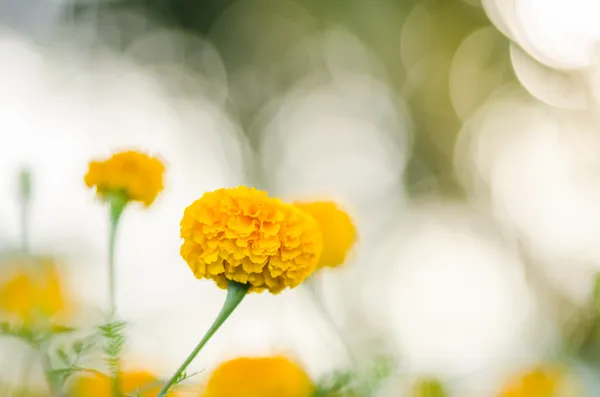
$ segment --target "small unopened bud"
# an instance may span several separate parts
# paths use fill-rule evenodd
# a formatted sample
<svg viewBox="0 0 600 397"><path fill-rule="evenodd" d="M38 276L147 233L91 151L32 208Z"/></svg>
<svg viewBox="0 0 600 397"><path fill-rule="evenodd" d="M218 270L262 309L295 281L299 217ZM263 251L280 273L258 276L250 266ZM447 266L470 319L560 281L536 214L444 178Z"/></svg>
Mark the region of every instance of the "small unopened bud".
<svg viewBox="0 0 600 397"><path fill-rule="evenodd" d="M20 199L25 202L30 201L32 193L31 182L31 171L26 167L21 169L19 173L19 191Z"/></svg>

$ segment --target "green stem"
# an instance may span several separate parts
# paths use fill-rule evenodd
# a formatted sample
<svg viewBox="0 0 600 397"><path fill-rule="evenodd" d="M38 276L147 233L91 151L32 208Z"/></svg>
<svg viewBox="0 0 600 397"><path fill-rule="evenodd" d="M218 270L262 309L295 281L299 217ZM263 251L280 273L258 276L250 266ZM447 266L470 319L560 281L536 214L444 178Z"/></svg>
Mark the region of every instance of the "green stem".
<svg viewBox="0 0 600 397"><path fill-rule="evenodd" d="M30 220L29 211L29 202L24 200L21 204L21 245L23 253L29 253L29 218Z"/></svg>
<svg viewBox="0 0 600 397"><path fill-rule="evenodd" d="M319 296L314 276L312 276L304 282L305 288L308 291L309 295L320 314L330 328L337 336L347 353L349 358L353 364L357 363L355 356L349 344L343 335L341 330L331 316Z"/></svg>
<svg viewBox="0 0 600 397"><path fill-rule="evenodd" d="M62 391L60 385L58 385L55 379L52 374L52 367L51 363L50 358L46 352L41 352L42 356L41 359L43 371L49 386L50 392L50 396L55 397L62 397Z"/></svg>
<svg viewBox="0 0 600 397"><path fill-rule="evenodd" d="M115 250L117 231L121 215L127 203L127 199L125 195L120 193L116 193L109 196L110 212L110 229L108 255L109 291L110 314L114 315L116 308L116 288L115 265Z"/></svg>
<svg viewBox="0 0 600 397"><path fill-rule="evenodd" d="M28 169L24 169L20 172L19 179L20 209L21 237L21 244L22 250L25 254L29 252L29 238L30 216L31 188L31 175Z"/></svg>
<svg viewBox="0 0 600 397"><path fill-rule="evenodd" d="M124 193L119 192L111 194L109 197L110 215L110 229L109 236L108 259L109 306L109 316L112 320L116 314L116 289L115 254L116 237L119 223L122 213L128 202L127 197ZM119 366L117 362L117 367L113 376L113 393L114 397L120 397L121 395L118 376L119 372Z"/></svg>
<svg viewBox="0 0 600 397"><path fill-rule="evenodd" d="M156 397L165 397L169 390L180 378L185 370L205 345L242 301L247 294L248 286L240 283L229 281L227 296L222 308L220 312L200 342L189 355L180 367L176 371L163 387Z"/></svg>

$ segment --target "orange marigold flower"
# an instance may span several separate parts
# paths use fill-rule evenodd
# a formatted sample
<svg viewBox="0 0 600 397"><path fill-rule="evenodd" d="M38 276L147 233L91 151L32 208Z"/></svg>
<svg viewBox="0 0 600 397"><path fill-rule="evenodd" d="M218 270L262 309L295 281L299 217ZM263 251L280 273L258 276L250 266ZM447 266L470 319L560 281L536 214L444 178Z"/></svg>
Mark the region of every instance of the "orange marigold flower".
<svg viewBox="0 0 600 397"><path fill-rule="evenodd" d="M316 268L322 251L322 235L316 222L312 217L293 205L284 203L277 199L268 197L267 193L251 188L242 186L235 188L221 189L206 193L186 209L181 224L181 236L184 241L181 248L181 254L197 278L211 278L222 288L226 288L228 280L250 285L249 291L260 292L267 289L272 293L278 293L287 287L294 288L307 278Z"/></svg>
<svg viewBox="0 0 600 397"><path fill-rule="evenodd" d="M270 357L247 357L237 358L223 363L212 373L201 396L206 397L309 397L314 394L315 388L309 376L301 366L287 358L282 356L274 356Z"/></svg>
<svg viewBox="0 0 600 397"><path fill-rule="evenodd" d="M90 162L88 171L84 178L86 185L91 188L95 188L100 197L105 198L111 194L118 193L125 194L128 200L140 202L149 207L163 189L163 176L165 168L162 162L158 159L136 151L127 151L125 152L117 153L105 161L94 161Z"/></svg>
<svg viewBox="0 0 600 397"><path fill-rule="evenodd" d="M18 321L30 326L39 321L44 322L60 314L65 314L68 310L65 297L62 289L60 277L54 261L45 258L19 262L13 266L9 263L3 265L13 272L9 277L0 283L0 311L4 316L12 321Z"/></svg>
<svg viewBox="0 0 600 397"><path fill-rule="evenodd" d="M319 268L326 267L337 267L341 265L345 262L347 254L357 240L357 232L350 216L333 202L329 201L316 201L318 202L300 203L295 203L299 208L313 216L319 225L323 235L323 241L324 247L319 264Z"/></svg>
<svg viewBox="0 0 600 397"><path fill-rule="evenodd" d="M509 381L498 395L498 397L556 397L565 396L574 397L583 396L576 381L575 384L565 369L558 366L542 366L532 370L519 374Z"/></svg>
<svg viewBox="0 0 600 397"><path fill-rule="evenodd" d="M118 378L119 382L119 390L126 395L135 396L138 392L140 397L156 397L161 388L162 384L160 384L159 379L149 372L143 371L127 371L119 374ZM73 384L70 395L74 397L112 397L114 393L114 378L100 373L96 374L88 374L78 377ZM176 397L177 393L169 392L167 397Z"/></svg>

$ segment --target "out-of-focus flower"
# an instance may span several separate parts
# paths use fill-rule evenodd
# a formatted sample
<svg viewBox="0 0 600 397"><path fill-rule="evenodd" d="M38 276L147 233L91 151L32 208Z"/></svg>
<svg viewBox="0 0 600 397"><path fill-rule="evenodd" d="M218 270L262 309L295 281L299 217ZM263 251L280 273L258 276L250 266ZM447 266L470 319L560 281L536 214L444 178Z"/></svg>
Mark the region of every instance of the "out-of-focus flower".
<svg viewBox="0 0 600 397"><path fill-rule="evenodd" d="M163 189L163 176L165 169L164 165L158 158L134 151L127 151L115 154L107 160L90 162L88 171L84 178L86 185L91 188L95 188L99 196L106 199L110 194L124 194L128 200L140 202L149 207Z"/></svg>
<svg viewBox="0 0 600 397"><path fill-rule="evenodd" d="M233 359L222 364L212 373L201 395L203 397L308 397L313 395L315 388L313 382L303 368L295 362L283 356L273 356L269 357L245 357Z"/></svg>
<svg viewBox="0 0 600 397"><path fill-rule="evenodd" d="M444 387L440 381L433 379L421 379L416 382L413 386L412 391L410 395L412 397L446 397L447 395Z"/></svg>
<svg viewBox="0 0 600 397"><path fill-rule="evenodd" d="M2 265L15 272L0 284L0 311L4 317L12 321L19 321L29 326L40 321L44 322L58 315L68 314L69 308L62 289L60 276L54 262L47 258L37 260L27 261L13 265L8 262Z"/></svg>
<svg viewBox="0 0 600 397"><path fill-rule="evenodd" d="M572 381L566 369L559 366L540 366L540 367L518 374L508 382L498 395L498 397L581 397L582 394L578 383Z"/></svg>
<svg viewBox="0 0 600 397"><path fill-rule="evenodd" d="M138 392L140 397L155 397L160 390L162 385L157 378L152 373L144 371L128 371L120 373L118 377L119 383L119 390L126 395L130 395L135 396ZM98 373L99 374L87 374L76 379L71 389L71 395L74 397L109 397L113 396L114 388L114 380L112 377ZM169 392L167 396L172 397L176 397L177 393Z"/></svg>
<svg viewBox="0 0 600 397"><path fill-rule="evenodd" d="M209 278L214 280L220 288L227 288L228 280L250 285L249 291L260 292L267 289L272 293L278 293L287 287L294 288L304 281L317 267L323 247L322 234L316 221L308 214L293 205L284 203L278 199L268 197L267 193L251 188L241 186L236 188L222 189L207 193L186 208L181 224L181 236L184 240L180 253L192 270L197 278Z"/></svg>
<svg viewBox="0 0 600 397"><path fill-rule="evenodd" d="M357 235L355 227L350 216L335 203L330 201L316 201L318 202L300 203L296 203L297 206L315 218L320 228L323 235L323 252L319 263L319 267L336 267L343 264L349 251L355 243L357 239Z"/></svg>

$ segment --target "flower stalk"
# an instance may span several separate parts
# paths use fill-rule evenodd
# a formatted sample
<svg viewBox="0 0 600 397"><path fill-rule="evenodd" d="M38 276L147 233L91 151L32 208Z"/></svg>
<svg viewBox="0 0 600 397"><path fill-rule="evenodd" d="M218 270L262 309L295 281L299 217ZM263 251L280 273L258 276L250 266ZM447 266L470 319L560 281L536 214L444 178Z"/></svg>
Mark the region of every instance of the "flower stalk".
<svg viewBox="0 0 600 397"><path fill-rule="evenodd" d="M108 199L110 210L110 229L108 255L109 288L109 300L110 316L114 315L116 310L116 286L115 263L115 250L117 230L122 213L126 206L128 201L125 194L119 192L111 194Z"/></svg>
<svg viewBox="0 0 600 397"><path fill-rule="evenodd" d="M29 237L30 215L31 193L31 174L29 170L25 168L19 174L19 192L21 235L21 248L24 253L29 253Z"/></svg>
<svg viewBox="0 0 600 397"><path fill-rule="evenodd" d="M184 372L189 365L195 358L201 350L238 306L247 294L248 290L248 285L235 282L229 280L226 299L219 314L217 316L211 326L198 344L159 392L156 397L165 397L171 387L175 385L182 376Z"/></svg>
<svg viewBox="0 0 600 397"><path fill-rule="evenodd" d="M115 249L117 232L121 216L127 204L128 200L126 194L119 192L109 194L108 198L110 211L110 226L109 237L108 260L109 304L109 318L113 318L116 314L116 282L115 259ZM119 373L120 369L117 362L115 373L113 374L113 393L114 397L120 397L122 394L120 388Z"/></svg>
<svg viewBox="0 0 600 397"><path fill-rule="evenodd" d="M40 350L43 370L50 392L50 396L55 397L63 397L63 393L61 387L57 382L53 374L51 361L49 356L47 353Z"/></svg>

